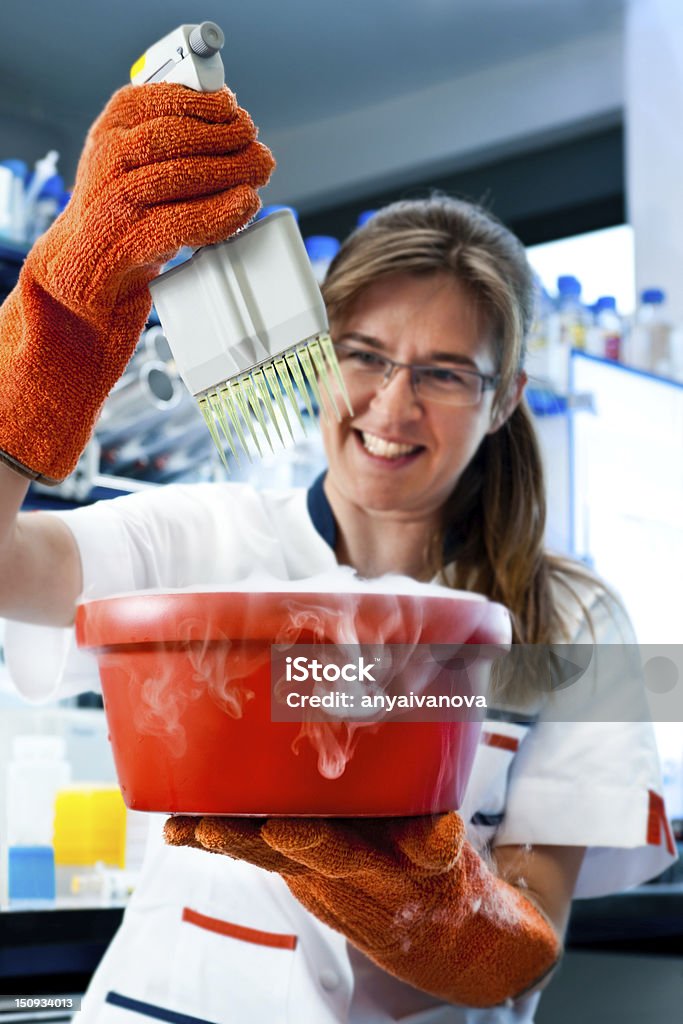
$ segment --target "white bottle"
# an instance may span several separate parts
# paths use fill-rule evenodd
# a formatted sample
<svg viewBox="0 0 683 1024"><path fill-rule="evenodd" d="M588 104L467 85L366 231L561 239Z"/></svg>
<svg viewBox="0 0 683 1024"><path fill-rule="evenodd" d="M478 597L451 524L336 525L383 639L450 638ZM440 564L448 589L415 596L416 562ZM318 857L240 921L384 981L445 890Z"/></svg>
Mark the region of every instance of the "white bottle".
<svg viewBox="0 0 683 1024"><path fill-rule="evenodd" d="M595 324L598 334L599 351L593 353L610 360L617 361L623 361L623 332L622 321L617 311L615 296L601 296L595 304Z"/></svg>
<svg viewBox="0 0 683 1024"><path fill-rule="evenodd" d="M628 348L628 361L633 367L668 377L671 369L671 353L670 344L671 328L666 311L666 295L662 289L650 288L642 291L635 313Z"/></svg>
<svg viewBox="0 0 683 1024"><path fill-rule="evenodd" d="M672 331L670 337L670 349L671 361L670 378L676 381L683 382L683 326L677 326Z"/></svg>
<svg viewBox="0 0 683 1024"><path fill-rule="evenodd" d="M581 300L581 285L577 278L570 275L560 275L557 280L558 292L554 311L548 320L548 349L549 375L552 386L560 394L567 394L569 387L569 357L572 349L585 349L587 332L590 322L589 314Z"/></svg>
<svg viewBox="0 0 683 1024"><path fill-rule="evenodd" d="M4 165L0 165L0 237L12 239L13 215L14 187L14 176L10 168Z"/></svg>
<svg viewBox="0 0 683 1024"><path fill-rule="evenodd" d="M39 219L38 212L38 201L44 187L50 179L57 176L57 165L60 154L55 150L50 150L44 157L36 162L32 173L25 188L24 199L25 232L27 240L33 242L41 231L38 224ZM56 216L56 203L53 211Z"/></svg>
<svg viewBox="0 0 683 1024"><path fill-rule="evenodd" d="M26 214L25 191L25 180L28 173L28 167L24 161L12 158L2 161L2 166L10 170L12 177L10 188L9 217L9 225L7 231L7 237L12 241L20 244L26 242Z"/></svg>
<svg viewBox="0 0 683 1024"><path fill-rule="evenodd" d="M8 886L10 898L23 898L28 895L40 898L51 898L54 894L54 858L52 854L50 878L50 856L40 857L40 853L48 854L53 849L55 798L58 789L69 782L71 773L66 757L66 745L63 737L54 735L19 735L13 739L12 759L7 768L7 815L6 832L9 863ZM40 876L33 879L28 876L40 864Z"/></svg>
<svg viewBox="0 0 683 1024"><path fill-rule="evenodd" d="M549 360L550 346L548 333L550 320L555 308L553 300L543 285L539 277L535 274L536 294L534 320L528 336L525 360L525 369L529 377L530 387L535 388L546 388L550 386L550 364Z"/></svg>
<svg viewBox="0 0 683 1024"><path fill-rule="evenodd" d="M38 197L33 205L27 230L31 244L46 231L65 207L69 199L69 193L65 191L63 178L59 174L55 174L45 182Z"/></svg>

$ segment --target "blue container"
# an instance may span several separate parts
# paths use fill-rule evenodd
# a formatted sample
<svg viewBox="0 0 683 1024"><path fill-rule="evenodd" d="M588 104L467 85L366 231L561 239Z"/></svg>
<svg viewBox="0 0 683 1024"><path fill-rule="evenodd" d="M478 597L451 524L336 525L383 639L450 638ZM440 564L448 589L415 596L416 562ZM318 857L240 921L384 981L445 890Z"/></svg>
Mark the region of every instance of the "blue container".
<svg viewBox="0 0 683 1024"><path fill-rule="evenodd" d="M340 243L338 239L332 236L322 235L313 235L304 239L305 248L311 262L318 261L330 263L340 248Z"/></svg>
<svg viewBox="0 0 683 1024"><path fill-rule="evenodd" d="M51 846L10 846L8 852L8 893L10 900L19 899L36 899L55 900L56 891L54 851Z"/></svg>

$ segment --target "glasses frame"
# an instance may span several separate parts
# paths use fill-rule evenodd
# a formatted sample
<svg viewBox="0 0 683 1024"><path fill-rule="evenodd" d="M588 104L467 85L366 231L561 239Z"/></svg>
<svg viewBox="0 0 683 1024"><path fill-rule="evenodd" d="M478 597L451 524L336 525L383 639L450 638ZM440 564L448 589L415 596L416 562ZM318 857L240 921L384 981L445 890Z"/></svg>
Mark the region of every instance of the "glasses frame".
<svg viewBox="0 0 683 1024"><path fill-rule="evenodd" d="M341 342L333 342L335 350L342 354L360 354L367 353L386 365L386 369L382 376L381 383L377 383L377 390L390 381L396 369L405 369L409 371L412 390L416 398L462 408L467 407L475 407L481 400L485 391L495 389L500 382L500 375L485 374L476 370L458 367L457 372L467 376L478 378L481 382L480 393L476 401L468 405L462 405L447 398L441 399L430 397L425 398L419 391L419 384L416 378L420 371L446 370L450 368L431 364L404 363L393 359L382 353L369 349L363 349Z"/></svg>

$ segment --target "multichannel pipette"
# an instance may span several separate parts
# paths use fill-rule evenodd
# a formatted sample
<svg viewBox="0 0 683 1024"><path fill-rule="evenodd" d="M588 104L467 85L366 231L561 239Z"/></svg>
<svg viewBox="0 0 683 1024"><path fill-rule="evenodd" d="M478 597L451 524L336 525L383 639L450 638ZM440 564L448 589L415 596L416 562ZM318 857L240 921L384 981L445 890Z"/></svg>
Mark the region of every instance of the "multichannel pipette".
<svg viewBox="0 0 683 1024"><path fill-rule="evenodd" d="M235 438L250 458L247 430L259 454L263 454L255 422L271 447L270 424L283 442L282 426L294 437L287 402L306 432L297 393L311 417L314 413L311 396L323 415L342 416L334 394L335 384L348 410L352 411L331 339L323 300L294 217L288 210L280 210L251 225L226 241L199 249L188 261L160 275L150 286L154 303L182 379L197 400L208 429L225 464L225 443L238 459ZM200 91L213 91L223 86L222 31L211 21L196 25L183 25L155 44L133 66L130 79L135 83L174 81Z"/></svg>

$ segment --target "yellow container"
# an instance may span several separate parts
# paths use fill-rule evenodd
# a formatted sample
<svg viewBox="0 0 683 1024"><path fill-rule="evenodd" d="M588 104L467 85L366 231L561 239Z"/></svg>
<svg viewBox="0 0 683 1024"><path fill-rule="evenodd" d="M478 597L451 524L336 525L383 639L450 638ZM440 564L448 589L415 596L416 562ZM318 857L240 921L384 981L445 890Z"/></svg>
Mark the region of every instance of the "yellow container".
<svg viewBox="0 0 683 1024"><path fill-rule="evenodd" d="M68 786L58 791L55 804L54 835L55 865L60 866L92 866L98 863L121 868L125 867L126 829L126 809L118 786L82 783Z"/></svg>

